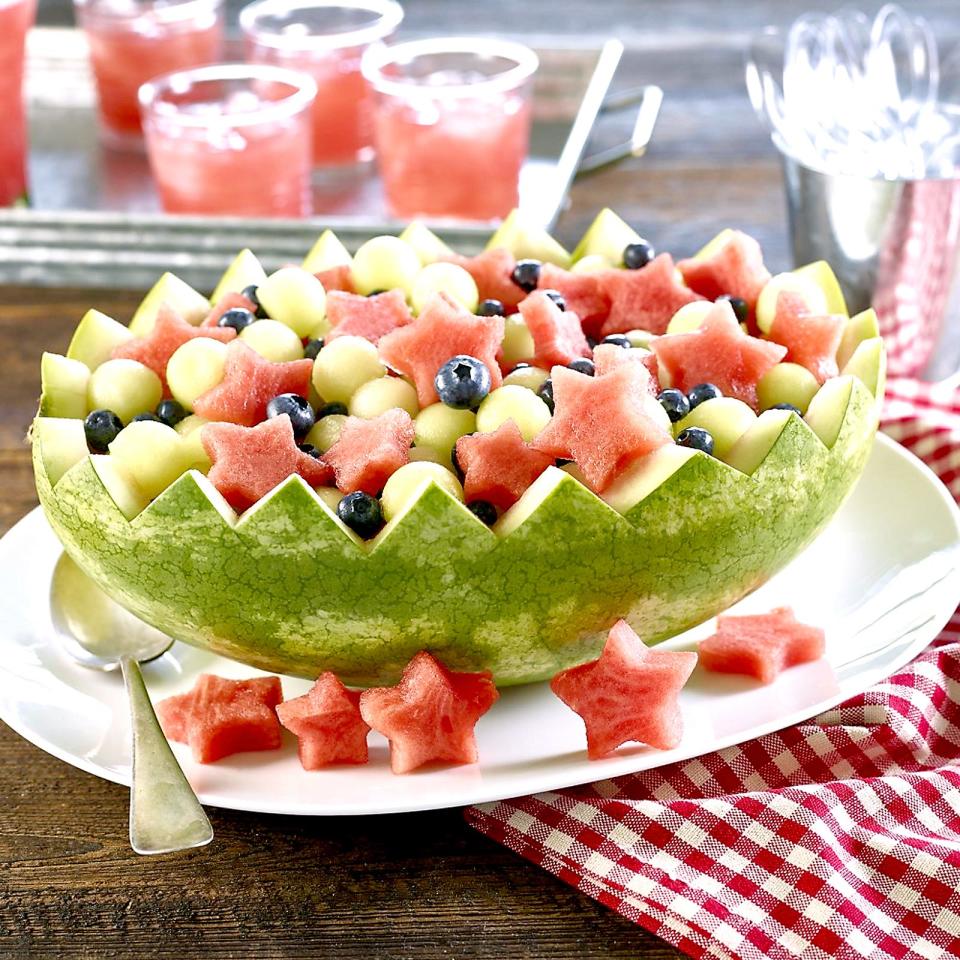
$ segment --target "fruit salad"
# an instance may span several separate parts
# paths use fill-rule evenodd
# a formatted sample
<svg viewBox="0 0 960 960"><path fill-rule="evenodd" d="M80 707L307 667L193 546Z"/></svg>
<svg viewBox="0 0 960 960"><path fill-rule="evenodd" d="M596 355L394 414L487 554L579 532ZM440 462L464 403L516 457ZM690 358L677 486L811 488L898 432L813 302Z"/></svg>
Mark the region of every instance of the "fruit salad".
<svg viewBox="0 0 960 960"><path fill-rule="evenodd" d="M327 670L352 686L394 683L413 656L426 649L455 671L489 671L499 686L545 679L598 656L611 625L621 618L651 643L710 618L761 584L811 541L852 489L872 445L886 366L873 311L849 318L839 286L825 262L771 276L754 238L726 229L689 259L658 251L612 211L603 210L572 253L513 213L477 256L458 254L421 224L369 240L351 254L331 231L324 232L302 263L268 273L248 249L236 256L209 299L168 273L151 290L127 326L91 309L80 322L65 356L43 355L41 407L32 431L37 489L47 517L73 559L121 604L172 636L258 667L315 678Z"/></svg>

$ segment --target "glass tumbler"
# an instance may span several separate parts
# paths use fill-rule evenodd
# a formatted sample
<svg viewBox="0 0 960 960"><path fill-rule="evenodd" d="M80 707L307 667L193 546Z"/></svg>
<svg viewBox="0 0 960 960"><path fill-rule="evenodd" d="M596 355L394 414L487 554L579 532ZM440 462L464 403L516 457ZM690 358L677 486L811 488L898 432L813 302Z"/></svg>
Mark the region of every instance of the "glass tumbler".
<svg viewBox="0 0 960 960"><path fill-rule="evenodd" d="M35 18L36 0L0 0L0 114L4 119L4 130L0 138L0 207L9 206L26 198L26 170L27 128L22 87L24 68L26 35Z"/></svg>

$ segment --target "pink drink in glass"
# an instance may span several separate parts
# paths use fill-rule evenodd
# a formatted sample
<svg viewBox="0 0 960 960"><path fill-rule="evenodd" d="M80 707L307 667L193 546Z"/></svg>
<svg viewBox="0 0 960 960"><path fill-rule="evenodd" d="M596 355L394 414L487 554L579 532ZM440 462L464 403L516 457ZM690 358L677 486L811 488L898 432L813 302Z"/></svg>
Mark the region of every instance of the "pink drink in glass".
<svg viewBox="0 0 960 960"><path fill-rule="evenodd" d="M391 213L402 218L422 216L488 220L504 216L518 204L519 173L528 150L531 115L529 88L539 62L532 50L519 44L473 38L420 41L370 49L363 59L363 72L377 93L375 124L378 163Z"/></svg>
<svg viewBox="0 0 960 960"><path fill-rule="evenodd" d="M373 158L372 94L360 70L361 57L368 48L392 34L402 20L403 12L399 4L389 0L259 0L241 10L240 24L245 36L248 62L272 64L309 73L317 83L318 90L313 113L313 156L316 167L349 166Z"/></svg>
<svg viewBox="0 0 960 960"><path fill-rule="evenodd" d="M0 207L8 206L26 197L26 152L27 132L22 87L25 36L35 16L35 0L0 0L0 114L3 118L3 132L0 136Z"/></svg>
<svg viewBox="0 0 960 960"><path fill-rule="evenodd" d="M308 75L261 65L218 65L170 74L143 85L140 98L148 156L165 212L256 217L304 217L311 213L310 178L311 174L310 113L317 86Z"/></svg>
<svg viewBox="0 0 960 960"><path fill-rule="evenodd" d="M137 94L141 84L160 75L218 61L223 49L223 23L222 0L74 0L78 21L86 32L98 92L100 115L105 138L110 144L139 146L141 141L141 122Z"/></svg>

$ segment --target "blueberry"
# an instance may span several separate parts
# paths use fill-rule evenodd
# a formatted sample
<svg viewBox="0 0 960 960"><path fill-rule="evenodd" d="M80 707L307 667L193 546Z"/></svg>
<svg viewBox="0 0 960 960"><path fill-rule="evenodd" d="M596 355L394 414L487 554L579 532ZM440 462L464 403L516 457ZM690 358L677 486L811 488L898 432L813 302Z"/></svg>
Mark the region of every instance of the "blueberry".
<svg viewBox="0 0 960 960"><path fill-rule="evenodd" d="M297 444L297 448L315 459L320 459L321 455L319 450L312 444L306 443Z"/></svg>
<svg viewBox="0 0 960 960"><path fill-rule="evenodd" d="M314 361L324 346L324 339L310 339L304 349L304 357Z"/></svg>
<svg viewBox="0 0 960 960"><path fill-rule="evenodd" d="M655 257L655 251L652 245L645 240L642 239L634 243L629 244L624 248L623 255L623 265L628 269L639 269L643 267Z"/></svg>
<svg viewBox="0 0 960 960"><path fill-rule="evenodd" d="M595 347L599 344L598 340L590 336L586 336L586 340L591 350L595 349Z"/></svg>
<svg viewBox="0 0 960 960"><path fill-rule="evenodd" d="M315 419L318 420L331 415L348 415L348 409L346 405L341 402L332 402L322 405L316 412Z"/></svg>
<svg viewBox="0 0 960 960"><path fill-rule="evenodd" d="M117 414L110 410L100 409L90 413L84 420L84 428L86 440L89 448L96 453L106 453L108 446L116 437L123 428L123 424Z"/></svg>
<svg viewBox="0 0 960 960"><path fill-rule="evenodd" d="M259 300L258 293L258 287L255 285L250 285L241 290L241 295L254 304L256 317L262 319L268 317Z"/></svg>
<svg viewBox="0 0 960 960"><path fill-rule="evenodd" d="M295 437L302 437L313 427L316 418L313 408L305 398L293 393L285 393L275 397L267 403L266 412L268 419L286 414L290 417Z"/></svg>
<svg viewBox="0 0 960 960"><path fill-rule="evenodd" d="M802 416L802 412L796 405L784 402L773 405L770 409L788 410L795 413L799 416Z"/></svg>
<svg viewBox="0 0 960 960"><path fill-rule="evenodd" d="M367 295L367 297L372 297L377 296L386 292L388 292L383 288L379 288L370 291Z"/></svg>
<svg viewBox="0 0 960 960"><path fill-rule="evenodd" d="M376 534L383 524L382 515L379 500L361 491L357 491L344 496L340 501L337 507L337 514L341 521L361 537L367 539Z"/></svg>
<svg viewBox="0 0 960 960"><path fill-rule="evenodd" d="M451 462L454 472L461 484L465 481L465 474L459 462L457 451L457 444L455 442L451 450Z"/></svg>
<svg viewBox="0 0 960 960"><path fill-rule="evenodd" d="M566 301L563 295L558 291L551 289L547 289L543 291L550 300L562 311L566 311L567 307Z"/></svg>
<svg viewBox="0 0 960 960"><path fill-rule="evenodd" d="M131 421L132 422L152 421L153 422L164 422L154 412L144 412L134 416Z"/></svg>
<svg viewBox="0 0 960 960"><path fill-rule="evenodd" d="M455 409L473 409L489 394L491 387L491 378L489 370L479 359L466 355L459 355L452 358L442 365L435 377L434 385L441 402Z"/></svg>
<svg viewBox="0 0 960 960"><path fill-rule="evenodd" d="M554 411L554 401L552 380L548 378L541 385L538 389L537 394L546 404L552 414Z"/></svg>
<svg viewBox="0 0 960 960"><path fill-rule="evenodd" d="M172 399L167 399L161 401L156 408L155 412L160 421L169 426L173 427L187 417L187 412L180 403Z"/></svg>
<svg viewBox="0 0 960 960"><path fill-rule="evenodd" d="M737 320L741 323L746 323L749 316L749 307L747 303L744 299L727 294L717 297L717 302L725 301L729 302L733 310Z"/></svg>
<svg viewBox="0 0 960 960"><path fill-rule="evenodd" d="M468 509L484 523L488 526L492 526L498 520L498 514L496 509L492 504L487 501L481 500L474 500L467 504Z"/></svg>
<svg viewBox="0 0 960 960"><path fill-rule="evenodd" d="M682 419L690 412L691 406L687 397L681 390L669 388L661 391L657 398L663 407L672 423L676 423Z"/></svg>
<svg viewBox="0 0 960 960"><path fill-rule="evenodd" d="M595 376L595 366L592 360L585 358L578 358L567 364L568 368L582 374L589 376Z"/></svg>
<svg viewBox="0 0 960 960"><path fill-rule="evenodd" d="M505 307L501 300L494 299L484 299L479 304L476 315L485 317L496 316L505 316Z"/></svg>
<svg viewBox="0 0 960 960"><path fill-rule="evenodd" d="M722 396L722 393L718 387L711 383L701 383L696 385L688 392L687 396L690 408L692 410L707 400L714 399Z"/></svg>
<svg viewBox="0 0 960 960"><path fill-rule="evenodd" d="M228 310L218 319L218 326L223 327L231 327L239 333L257 319L252 312L242 307Z"/></svg>
<svg viewBox="0 0 960 960"><path fill-rule="evenodd" d="M603 343L616 345L624 349L632 349L630 338L623 334L612 334L603 338Z"/></svg>
<svg viewBox="0 0 960 960"><path fill-rule="evenodd" d="M697 427L689 427L680 432L676 439L676 443L681 446L699 450L709 455L713 454L714 442L712 435L707 430Z"/></svg>
<svg viewBox="0 0 960 960"><path fill-rule="evenodd" d="M541 262L533 259L518 260L512 272L511 277L512 281L521 289L528 293L536 289L539 279L541 268Z"/></svg>

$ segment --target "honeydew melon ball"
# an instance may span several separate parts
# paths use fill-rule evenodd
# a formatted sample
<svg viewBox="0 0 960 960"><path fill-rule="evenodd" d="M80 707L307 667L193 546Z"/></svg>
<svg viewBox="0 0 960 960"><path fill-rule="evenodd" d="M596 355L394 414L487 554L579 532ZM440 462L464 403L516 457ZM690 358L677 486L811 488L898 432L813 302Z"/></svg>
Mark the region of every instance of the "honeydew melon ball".
<svg viewBox="0 0 960 960"><path fill-rule="evenodd" d="M290 327L279 321L271 319L263 319L250 324L240 332L239 338L266 360L277 363L304 359L303 347L300 336Z"/></svg>
<svg viewBox="0 0 960 960"><path fill-rule="evenodd" d="M203 446L201 428L210 421L193 413L179 422L174 428L181 438L186 465L185 469L196 469L204 474L211 468L212 463Z"/></svg>
<svg viewBox="0 0 960 960"><path fill-rule="evenodd" d="M157 421L136 421L126 426L109 445L109 452L118 466L130 476L138 487L149 500L155 498L186 470L186 461L183 441L175 429Z"/></svg>
<svg viewBox="0 0 960 960"><path fill-rule="evenodd" d="M549 371L534 365L513 370L504 377L503 385L515 385L527 388L535 393L550 376Z"/></svg>
<svg viewBox="0 0 960 960"><path fill-rule="evenodd" d="M787 292L799 294L806 303L808 312L814 315L823 315L829 312L827 298L823 290L816 281L809 276L792 272L788 272L775 275L762 288L757 301L755 314L758 328L764 333L769 333L775 317L777 302L780 293Z"/></svg>
<svg viewBox="0 0 960 960"><path fill-rule="evenodd" d="M676 436L687 427L699 427L708 431L714 439L714 456L722 460L741 436L749 429L758 417L750 406L736 398L728 397L719 397L702 402L674 426Z"/></svg>
<svg viewBox="0 0 960 960"><path fill-rule="evenodd" d="M430 480L459 500L463 500L463 489L456 477L444 466L426 461L414 461L406 464L393 473L387 481L381 495L381 507L385 520L389 521L400 514L419 494L422 489Z"/></svg>
<svg viewBox="0 0 960 960"><path fill-rule="evenodd" d="M337 402L348 403L353 395L363 384L386 376L388 370L380 360L376 346L366 339L355 336L343 336L335 339L321 350L314 362L312 377L313 386L326 403Z"/></svg>
<svg viewBox="0 0 960 960"><path fill-rule="evenodd" d="M409 452L409 458L411 462L429 462L443 466L448 470L452 469L452 464L449 456L445 463L442 456L438 451L428 447L412 447Z"/></svg>
<svg viewBox="0 0 960 960"><path fill-rule="evenodd" d="M491 392L481 403L476 413L476 428L479 433L492 433L508 420L513 420L518 427L524 440L529 442L544 428L551 418L550 410L542 399L527 388L515 384L501 387Z"/></svg>
<svg viewBox="0 0 960 960"><path fill-rule="evenodd" d="M629 340L633 348L648 349L652 340L656 335L649 331L637 329L629 331L625 334Z"/></svg>
<svg viewBox="0 0 960 960"><path fill-rule="evenodd" d="M298 267L283 267L267 277L257 288L257 298L270 318L287 326L301 339L310 336L322 336L329 328L326 318L326 295L323 285L314 275Z"/></svg>
<svg viewBox="0 0 960 960"><path fill-rule="evenodd" d="M410 299L414 284L421 269L421 261L416 251L403 240L392 236L377 236L363 243L354 255L352 270L354 286L359 294L368 295L377 290L388 290L400 287Z"/></svg>
<svg viewBox="0 0 960 960"><path fill-rule="evenodd" d="M476 414L469 410L458 410L441 403L435 403L421 410L414 421L415 437L415 447L432 451L438 457L437 462L447 465L451 463L451 452L454 445L460 437L472 433L476 430Z"/></svg>
<svg viewBox="0 0 960 960"><path fill-rule="evenodd" d="M714 305L709 301L694 301L679 308L668 323L666 334L686 333L698 329Z"/></svg>
<svg viewBox="0 0 960 960"><path fill-rule="evenodd" d="M318 420L305 437L305 443L311 444L323 454L339 440L340 434L347 419L346 415L332 414Z"/></svg>
<svg viewBox="0 0 960 960"><path fill-rule="evenodd" d="M818 392L820 385L815 375L803 366L789 362L782 362L774 366L757 382L757 394L760 410L766 410L778 404L787 403L799 409L801 413L805 413L814 395Z"/></svg>
<svg viewBox="0 0 960 960"><path fill-rule="evenodd" d="M197 398L219 384L223 379L227 349L226 344L208 337L196 337L182 344L171 357L167 365L166 374L168 386L173 397L187 410L192 410Z"/></svg>
<svg viewBox="0 0 960 960"><path fill-rule="evenodd" d="M456 264L447 262L434 262L422 268L414 281L410 297L414 311L419 313L432 296L437 293L445 293L472 314L476 311L479 301L479 292L473 277L462 267Z"/></svg>
<svg viewBox="0 0 960 960"><path fill-rule="evenodd" d="M348 406L349 414L366 419L372 419L393 408L403 409L413 417L417 415L419 408L416 389L399 377L385 376L375 380L371 380L361 385L350 398Z"/></svg>
<svg viewBox="0 0 960 960"><path fill-rule="evenodd" d="M112 410L125 424L140 413L153 411L162 398L163 390L161 380L154 371L140 362L130 359L112 359L104 362L91 373L88 385L87 402L91 410L103 409Z"/></svg>
<svg viewBox="0 0 960 960"><path fill-rule="evenodd" d="M533 337L519 312L504 319L504 336L502 342L502 355L504 364L509 365L532 358L536 352Z"/></svg>
<svg viewBox="0 0 960 960"><path fill-rule="evenodd" d="M343 495L336 487L319 487L314 489L321 500L335 513Z"/></svg>
<svg viewBox="0 0 960 960"><path fill-rule="evenodd" d="M616 266L601 254L590 254L576 261L571 268L572 273L582 274L596 272L602 270L609 269Z"/></svg>

